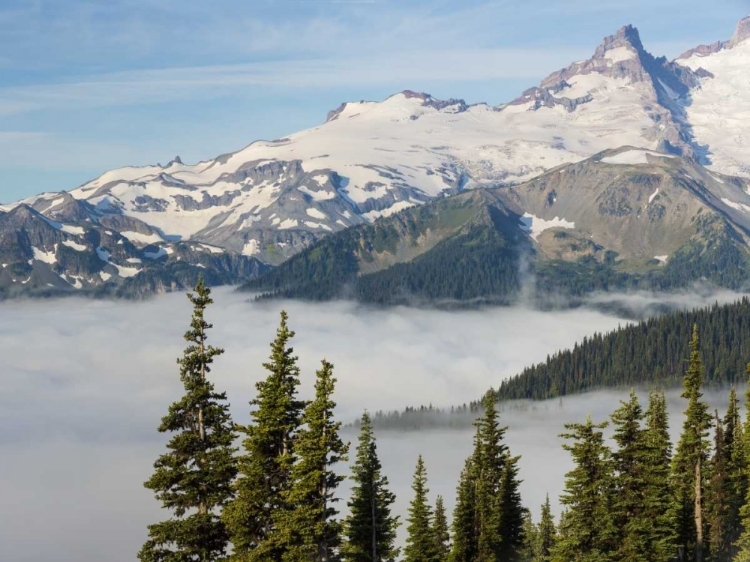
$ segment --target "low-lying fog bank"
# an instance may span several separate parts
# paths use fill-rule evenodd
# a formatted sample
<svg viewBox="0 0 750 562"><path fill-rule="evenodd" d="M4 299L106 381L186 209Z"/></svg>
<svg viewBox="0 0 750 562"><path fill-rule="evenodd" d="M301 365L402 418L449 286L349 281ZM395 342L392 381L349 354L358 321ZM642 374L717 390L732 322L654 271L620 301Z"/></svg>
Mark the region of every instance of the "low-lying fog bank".
<svg viewBox="0 0 750 562"><path fill-rule="evenodd" d="M6 508L0 512L0 543L8 561L131 561L145 537L145 525L164 516L150 492L141 487L166 439L155 430L169 403L181 395L176 359L181 353L191 310L184 294L175 294L140 303L75 300L0 303L0 380L3 390L0 400L0 495ZM302 396L310 396L314 371L323 356L335 364L340 419L351 422L365 407L372 411L397 409L416 404L454 405L478 398L488 387L596 331L609 331L626 320L587 308L547 313L518 307L452 312L407 309L371 310L348 303L309 304L294 302L251 304L228 290L218 290L207 316L215 325L210 342L227 350L217 361L212 375L218 389L227 389L236 421L245 424L255 382L266 375L260 365L266 359L282 307L288 311L302 370ZM547 491L556 500L569 463L557 437L566 421L582 421L589 412L597 420L605 418L617 406L618 395L599 393L503 412L503 421L510 426L508 443L521 460L524 502L536 512ZM458 474L471 447L472 432L455 431L414 434L382 433L378 444L386 471L399 498L398 512L403 513L410 498L410 482L417 453L425 456L433 499L440 492L451 507ZM707 303L700 297L684 302L694 306ZM636 307L645 297L627 297ZM674 416L671 427L677 432L680 422ZM721 301L738 297L724 294Z"/></svg>

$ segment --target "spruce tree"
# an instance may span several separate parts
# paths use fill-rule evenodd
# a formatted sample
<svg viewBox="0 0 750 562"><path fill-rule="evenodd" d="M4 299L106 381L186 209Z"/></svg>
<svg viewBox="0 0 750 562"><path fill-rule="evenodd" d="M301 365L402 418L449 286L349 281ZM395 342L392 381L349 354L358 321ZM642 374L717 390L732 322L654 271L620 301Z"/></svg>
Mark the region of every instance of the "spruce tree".
<svg viewBox="0 0 750 562"><path fill-rule="evenodd" d="M513 457L509 454L506 454L497 502L497 510L499 514L499 531L501 539L496 560L507 562L513 562L518 560L524 543L524 530L523 523L525 514L527 510L523 508L521 500L518 462L520 457Z"/></svg>
<svg viewBox="0 0 750 562"><path fill-rule="evenodd" d="M504 437L507 427L500 426L495 405L495 394L490 390L485 396L482 403L484 414L476 423L477 429L474 456L474 472L476 491L475 499L477 528L477 547L479 559L488 562L500 560L503 537L501 526L503 506L501 488L505 467L508 457L508 449L504 442Z"/></svg>
<svg viewBox="0 0 750 562"><path fill-rule="evenodd" d="M435 539L437 543L438 560L441 562L447 562L451 547L450 540L447 517L442 496L438 495L436 501L434 515L434 527L433 531Z"/></svg>
<svg viewBox="0 0 750 562"><path fill-rule="evenodd" d="M612 516L619 531L617 551L614 558L622 561L641 562L651 562L653 558L655 537L652 536L653 524L647 510L647 499L650 469L648 455L646 433L642 427L643 413L635 392L631 390L629 400L625 402L611 416L614 429L613 439L618 447L613 454L613 465L615 472L615 490L612 503Z"/></svg>
<svg viewBox="0 0 750 562"><path fill-rule="evenodd" d="M613 480L610 451L605 445L602 430L608 426L606 422L595 425L589 417L584 424L565 424L567 432L560 437L574 441L562 446L570 452L574 462L574 468L566 474L565 489L560 499L562 505L568 509L560 525L560 536L553 549L551 559L555 562L607 562L611 560L615 544L615 527L611 514L611 509Z"/></svg>
<svg viewBox="0 0 750 562"><path fill-rule="evenodd" d="M403 562L436 562L440 561L433 525L433 513L428 500L427 475L425 466L421 454L417 461L412 487L414 495L408 509L406 545L404 551L405 557Z"/></svg>
<svg viewBox="0 0 750 562"><path fill-rule="evenodd" d="M160 432L173 434L167 445L168 452L160 456L154 465L155 472L144 485L153 491L163 507L175 512L172 519L148 526L149 538L137 556L143 562L211 562L224 559L228 541L226 528L217 514L231 496L231 482L236 474L233 445L234 435L225 393L217 393L208 378L214 358L224 351L207 344L207 332L213 326L204 319L205 310L212 302L209 289L200 278L193 292L187 296L194 308L190 326L184 337L188 343L183 356L178 362L185 393L181 399L171 405L158 428Z"/></svg>
<svg viewBox="0 0 750 562"><path fill-rule="evenodd" d="M645 415L645 437L647 445L647 488L644 503L644 512L651 524L652 547L651 560L655 562L668 562L674 559L677 553L672 493L670 486L670 477L672 457L672 445L670 440L666 399L663 392L651 391L649 398L649 405Z"/></svg>
<svg viewBox="0 0 750 562"><path fill-rule="evenodd" d="M746 494L743 505L740 509L741 527L741 534L734 546L738 551L734 562L750 562L750 486L746 468L744 485ZM750 463L750 383L748 385L745 395L746 418L743 429L743 449L746 463ZM750 376L750 363L746 368L746 375Z"/></svg>
<svg viewBox="0 0 750 562"><path fill-rule="evenodd" d="M539 539L538 527L534 524L529 510L525 510L523 524L524 534L523 532L524 542L519 552L519 562L537 562L536 554L540 548L538 547Z"/></svg>
<svg viewBox="0 0 750 562"><path fill-rule="evenodd" d="M243 441L244 454L238 459L239 476L234 485L236 496L224 509L223 518L230 533L234 551L232 559L237 561L278 562L282 559L283 548L274 523L280 512L292 508L284 501L291 487L291 473L295 457L294 450L296 435L305 403L296 398L299 381L299 369L292 348L287 345L294 335L287 325L288 315L282 311L276 339L272 342L270 360L262 366L269 372L267 378L256 383L257 395L250 403L254 408L251 412L251 425L238 428L246 435Z"/></svg>
<svg viewBox="0 0 750 562"><path fill-rule="evenodd" d="M672 474L672 486L675 496L675 518L678 548L682 551L685 562L702 562L707 539L706 532L705 503L704 494L708 470L708 431L711 425L711 418L706 405L702 400L701 388L704 375L699 346L697 324L693 330L693 334L690 344L690 356L684 377L682 397L688 400L682 432L673 461Z"/></svg>
<svg viewBox="0 0 750 562"><path fill-rule="evenodd" d="M453 513L452 528L453 542L450 559L451 562L474 562L478 556L478 522L476 502L476 479L474 463L474 457L469 457L460 475L457 491L456 503Z"/></svg>
<svg viewBox="0 0 750 562"><path fill-rule="evenodd" d="M538 545L535 557L534 562L550 562L552 553L556 540L556 531L549 498L547 494L545 502L541 508L540 522L538 526Z"/></svg>
<svg viewBox="0 0 750 562"><path fill-rule="evenodd" d="M706 503L709 552L713 561L722 561L728 559L726 550L730 543L727 534L728 528L729 498L728 494L730 491L726 445L724 437L724 429L717 412L715 412L715 435L714 450L710 463L710 476L706 496Z"/></svg>
<svg viewBox="0 0 750 562"><path fill-rule="evenodd" d="M369 414L365 412L362 416L355 463L352 467L351 476L353 483L348 507L350 513L344 523L344 534L345 540L341 550L345 562L394 562L399 552L395 545L396 531L399 524L397 516L392 515L391 509L396 497L389 490L387 477L382 474L382 467L378 457L376 443Z"/></svg>
<svg viewBox="0 0 750 562"><path fill-rule="evenodd" d="M727 463L727 482L726 545L726 552L729 557L735 552L734 544L739 537L742 527L741 523L740 512L747 490L747 475L748 467L744 444L744 432L740 417L739 402L735 388L731 387L729 396L727 412L724 418L724 446Z"/></svg>
<svg viewBox="0 0 750 562"><path fill-rule="evenodd" d="M295 445L295 451L298 458L291 472L292 486L284 496L285 503L289 506L289 510L280 510L274 513L273 517L283 552L283 562L327 562L334 559L341 540L341 524L333 518L338 513L333 504L339 500L335 496L336 489L344 478L333 471L333 466L340 461L345 461L348 447L339 436L341 423L334 421L335 404L332 399L336 380L333 376L333 365L324 360L320 369L316 374L315 397L306 407L302 419L303 428L298 434Z"/></svg>

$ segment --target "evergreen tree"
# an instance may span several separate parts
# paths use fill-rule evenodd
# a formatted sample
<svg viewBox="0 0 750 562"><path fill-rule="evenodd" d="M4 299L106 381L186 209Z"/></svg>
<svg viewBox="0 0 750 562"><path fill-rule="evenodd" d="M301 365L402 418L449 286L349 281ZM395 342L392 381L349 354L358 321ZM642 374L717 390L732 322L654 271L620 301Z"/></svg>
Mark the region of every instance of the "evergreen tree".
<svg viewBox="0 0 750 562"><path fill-rule="evenodd" d="M607 426L607 422L595 425L589 417L584 424L565 424L568 433L560 435L566 439L573 440L572 444L562 445L571 454L575 466L566 476L565 490L560 500L562 505L567 508L567 512L560 525L560 536L552 551L551 560L555 562L607 562L611 560L615 544L615 536L616 530L611 515L611 500L613 481L611 462L611 453L604 443L602 430Z"/></svg>
<svg viewBox="0 0 750 562"><path fill-rule="evenodd" d="M441 562L447 562L451 547L450 542L450 537L447 518L442 496L438 495L436 501L434 515L434 535L437 542L438 560Z"/></svg>
<svg viewBox="0 0 750 562"><path fill-rule="evenodd" d="M701 399L702 395L703 370L699 346L697 324L694 328L690 346L690 356L683 381L684 390L681 396L688 400L682 432L673 461L672 476L672 488L675 494L675 517L677 536L677 546L683 552L685 562L703 562L706 538L706 525L704 492L707 478L708 444L707 435L712 421L706 405Z"/></svg>
<svg viewBox="0 0 750 562"><path fill-rule="evenodd" d="M294 449L296 434L305 403L296 399L299 376L297 360L288 344L295 334L287 326L288 315L282 311L280 324L275 339L272 343L270 359L263 367L269 372L267 378L256 383L257 395L250 403L255 409L251 413L252 424L239 428L246 436L243 442L244 453L238 460L239 476L234 485L236 496L224 509L223 518L230 533L234 549L233 561L279 562L282 558L283 550L274 525L274 517L279 518L279 512L291 508L284 500L291 487L291 473L294 461Z"/></svg>
<svg viewBox="0 0 750 562"><path fill-rule="evenodd" d="M648 470L647 475L647 489L644 501L644 512L651 524L652 547L651 560L655 562L668 562L673 560L677 551L673 510L673 499L670 486L670 476L672 457L672 446L669 433L666 399L663 392L651 391L649 398L649 405L646 412L645 429L646 449Z"/></svg>
<svg viewBox="0 0 750 562"><path fill-rule="evenodd" d="M466 462L458 483L456 504L453 513L452 529L453 535L453 542L450 559L451 562L472 562L478 558L478 523L476 501L476 480L474 462L474 457L470 457Z"/></svg>
<svg viewBox="0 0 750 562"><path fill-rule="evenodd" d="M742 527L741 523L740 512L747 490L747 458L745 452L744 441L745 437L740 417L739 402L735 389L731 387L729 396L727 412L724 418L724 446L727 464L727 473L728 477L726 483L727 504L726 523L726 552L729 557L735 552L734 544L739 537Z"/></svg>
<svg viewBox="0 0 750 562"><path fill-rule="evenodd" d="M295 451L298 459L292 470L292 487L285 495L284 499L290 510L280 510L274 514L274 520L282 545L284 562L327 562L332 559L340 544L341 524L333 519L338 512L332 504L338 500L335 496L336 489L344 478L333 471L332 466L341 461L345 461L348 447L339 437L340 422L334 421L335 403L331 400L336 380L333 376L333 365L324 360L320 369L316 374L315 399L307 405L302 420L304 428L299 432L295 445Z"/></svg>
<svg viewBox="0 0 750 562"><path fill-rule="evenodd" d="M552 517L549 495L547 495L545 502L541 508L540 522L538 526L538 546L535 555L534 562L550 562L551 558L551 553L554 547L556 539L556 531L553 516Z"/></svg>
<svg viewBox="0 0 750 562"><path fill-rule="evenodd" d="M523 525L524 517L527 510L523 508L519 489L521 482L518 478L518 463L520 456L513 457L507 454L505 459L499 493L497 498L498 504L496 508L499 514L499 527L500 537L499 554L496 559L505 562L513 562L518 560L524 543L524 529Z"/></svg>
<svg viewBox="0 0 750 562"><path fill-rule="evenodd" d="M707 526L709 530L708 541L712 561L722 561L728 559L726 549L730 543L727 536L728 527L729 499L728 493L730 492L726 446L724 435L724 429L717 412L715 412L715 433L714 452L710 462L710 477L708 485L706 502L707 506Z"/></svg>
<svg viewBox="0 0 750 562"><path fill-rule="evenodd" d="M345 521L344 528L345 542L341 549L345 562L393 562L398 555L398 550L395 546L396 530L399 524L398 517L391 514L391 509L396 497L388 490L388 478L382 474L382 467L378 457L376 443L369 414L365 412L362 417L355 464L352 468L351 478L353 482L350 499L348 503L350 514Z"/></svg>
<svg viewBox="0 0 750 562"><path fill-rule="evenodd" d="M185 393L181 399L171 405L166 416L162 418L158 431L174 433L167 445L168 452L160 456L154 465L155 472L144 485L153 491L163 507L175 512L172 519L149 526L149 538L137 556L143 562L211 562L224 559L228 541L226 528L216 513L231 497L231 482L236 473L232 444L234 435L225 393L217 393L208 378L213 359L224 351L207 344L207 332L213 326L204 320L205 309L212 303L209 289L200 278L193 293L187 295L194 308L190 328L184 336L188 343L183 356L178 362Z"/></svg>
<svg viewBox="0 0 750 562"><path fill-rule="evenodd" d="M503 499L501 489L505 467L509 455L507 446L503 442L507 428L499 425L498 415L495 405L495 393L491 391L484 396L483 403L484 414L477 422L477 430L474 455L474 472L476 492L475 503L476 510L478 559L489 562L500 560L503 538L501 524L503 513Z"/></svg>
<svg viewBox="0 0 750 562"><path fill-rule="evenodd" d="M421 454L418 458L412 486L414 496L408 509L406 545L404 551L404 562L436 562L440 559L433 527L433 514L427 496L429 492L427 485L427 476L425 467Z"/></svg>
<svg viewBox="0 0 750 562"><path fill-rule="evenodd" d="M629 400L621 403L621 407L615 411L611 417L614 428L613 438L618 448L613 454L613 465L615 472L615 492L612 503L612 514L615 524L619 530L618 547L615 558L624 562L651 562L654 550L652 532L653 524L646 509L649 471L646 432L642 427L643 413L635 392L631 390Z"/></svg>
<svg viewBox="0 0 750 562"><path fill-rule="evenodd" d="M537 525L534 524L529 510L525 510L524 514L523 525L524 533L523 531L524 541L522 547L519 552L519 562L536 562L536 554L538 550L539 536Z"/></svg>
<svg viewBox="0 0 750 562"><path fill-rule="evenodd" d="M738 552L735 558L735 562L750 562L750 485L748 482L748 475L746 470L744 483L746 495L744 502L740 510L741 526L741 534L735 545ZM744 436L743 443L743 450L746 463L750 463L750 383L745 394L746 419L744 425L743 432ZM746 375L750 376L750 363L746 368Z"/></svg>

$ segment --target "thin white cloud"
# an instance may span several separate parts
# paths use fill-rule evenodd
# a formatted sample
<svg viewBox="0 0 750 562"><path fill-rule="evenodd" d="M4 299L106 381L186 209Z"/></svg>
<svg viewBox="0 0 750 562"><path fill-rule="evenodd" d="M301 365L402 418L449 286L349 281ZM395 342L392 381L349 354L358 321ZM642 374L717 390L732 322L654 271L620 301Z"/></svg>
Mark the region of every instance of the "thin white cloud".
<svg viewBox="0 0 750 562"><path fill-rule="evenodd" d="M245 88L256 87L287 89L321 89L344 87L392 85L396 89L406 89L412 84L441 81L488 81L502 79L536 78L561 66L582 54L576 50L480 49L439 51L417 51L368 58L324 59L261 62L257 63L122 72L97 76L71 83L41 85L30 87L0 89L0 114L22 113L34 110L139 105L240 95Z"/></svg>

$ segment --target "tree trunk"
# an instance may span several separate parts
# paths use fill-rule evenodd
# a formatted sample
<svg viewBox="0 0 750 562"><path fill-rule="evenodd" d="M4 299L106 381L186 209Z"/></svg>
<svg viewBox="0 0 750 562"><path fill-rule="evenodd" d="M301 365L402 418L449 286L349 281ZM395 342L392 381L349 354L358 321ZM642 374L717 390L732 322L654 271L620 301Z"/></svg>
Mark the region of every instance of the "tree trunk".
<svg viewBox="0 0 750 562"><path fill-rule="evenodd" d="M202 405L198 407L198 424L199 436L201 441L205 441L205 425ZM205 362L203 361L204 357L204 347L203 338L201 338L200 348L200 352L202 360L201 365L201 381L205 381ZM205 514L209 511L205 499L201 498L198 508L198 512L201 514ZM200 455L197 460L199 465L203 465L203 459Z"/></svg>
<svg viewBox="0 0 750 562"><path fill-rule="evenodd" d="M703 552L703 532L702 509L702 502L701 469L701 459L699 458L696 463L695 470L695 489L694 514L696 529L695 562L702 562Z"/></svg>
<svg viewBox="0 0 750 562"><path fill-rule="evenodd" d="M377 531L376 522L375 497L374 481L375 480L371 480L371 509L372 531L372 562L377 562L377 548L376 529Z"/></svg>
<svg viewBox="0 0 750 562"><path fill-rule="evenodd" d="M326 454L326 458L323 464L321 488L321 497L322 505L321 522L323 525L324 535L321 542L320 549L320 558L321 562L328 562L328 551L327 530L325 525L326 521L327 499L327 482L326 478L327 466L327 451ZM323 432L324 438L323 442L327 443L325 428ZM327 411L324 411L324 422L327 422Z"/></svg>

